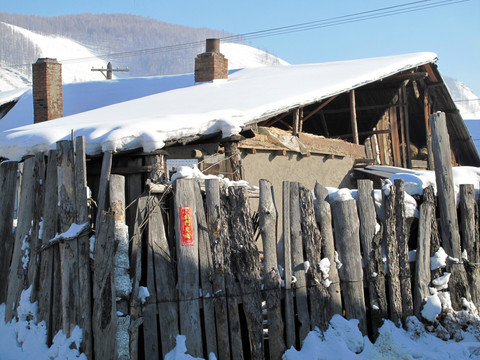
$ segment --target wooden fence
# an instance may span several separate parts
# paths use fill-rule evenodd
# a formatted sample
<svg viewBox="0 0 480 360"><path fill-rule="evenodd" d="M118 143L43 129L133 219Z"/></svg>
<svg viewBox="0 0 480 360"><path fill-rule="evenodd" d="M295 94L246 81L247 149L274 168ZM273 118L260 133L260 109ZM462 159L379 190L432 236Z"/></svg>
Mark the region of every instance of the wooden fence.
<svg viewBox="0 0 480 360"><path fill-rule="evenodd" d="M403 182L398 179L383 198L384 220L380 221L375 209L372 181L359 180L357 200L330 200L326 189L318 183L312 191L295 182L283 182L283 189L274 189L267 180L260 181L258 213L250 210L248 191L245 187L226 187L217 179L207 180L201 185L193 179L178 179L172 186L151 184L130 206L136 208L134 222L125 222L125 177L111 174L112 152L105 152L94 200L88 195L86 162L83 138L74 141L60 141L56 150L26 159L23 163L3 162L0 166L0 190L2 194L0 212L0 303L6 303L6 321L14 318L22 290L32 287L32 301L38 301L38 321L46 321L49 343L58 330L63 329L69 335L78 324L83 330L81 349L89 359L159 359L174 347L177 333L185 335L189 355L207 358L212 352L220 359L280 359L284 351L291 346L299 348L307 333L316 327L324 331L334 313L358 320L361 332L374 339L384 319L390 319L400 326L413 314L421 320L421 310L432 279L439 277L443 270L430 270L430 258L442 246L455 261L450 261L445 269L451 273L450 288L454 309L461 309L463 297L480 305L477 205L472 185L461 185L460 208L460 230L451 229L442 237L438 231L435 200L431 186L419 198L419 220L405 217ZM273 191L283 191L283 204L274 204ZM282 206L283 228L277 229L278 210ZM410 250L416 250L416 263L409 262ZM461 261L462 249L468 252L469 261ZM146 287L150 296L141 297ZM91 258L92 234L95 245ZM263 243L259 252L258 235Z"/></svg>

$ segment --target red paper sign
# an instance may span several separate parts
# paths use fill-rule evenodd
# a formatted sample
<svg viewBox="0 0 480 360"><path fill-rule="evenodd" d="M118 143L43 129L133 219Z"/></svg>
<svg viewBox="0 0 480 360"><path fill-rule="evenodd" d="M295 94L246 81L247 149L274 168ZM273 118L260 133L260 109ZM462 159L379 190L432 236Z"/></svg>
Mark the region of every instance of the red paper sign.
<svg viewBox="0 0 480 360"><path fill-rule="evenodd" d="M192 213L192 207L179 207L180 219L180 226L181 240L182 246L194 246L193 220Z"/></svg>

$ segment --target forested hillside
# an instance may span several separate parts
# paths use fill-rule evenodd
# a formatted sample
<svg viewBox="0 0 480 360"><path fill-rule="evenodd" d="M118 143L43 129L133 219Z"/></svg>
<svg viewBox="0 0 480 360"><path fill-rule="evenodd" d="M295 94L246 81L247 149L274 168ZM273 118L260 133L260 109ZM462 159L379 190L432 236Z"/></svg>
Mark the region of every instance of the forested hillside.
<svg viewBox="0 0 480 360"><path fill-rule="evenodd" d="M96 54L108 54L155 48L172 45L202 41L209 37L221 37L229 34L216 30L204 28L200 29L170 24L156 20L132 15L114 14L107 14L99 15L87 14L50 17L34 16L0 13L0 22L18 26L45 35L58 35L70 38L91 49ZM141 56L103 57L107 61L112 61L114 67L129 67L131 76L141 76L193 72L194 57L203 50L203 45L177 51L164 52L148 51ZM25 42L23 37L18 34L10 27L0 24L0 37L2 44L0 48L0 62L7 65L28 64L34 63L38 55L34 44Z"/></svg>

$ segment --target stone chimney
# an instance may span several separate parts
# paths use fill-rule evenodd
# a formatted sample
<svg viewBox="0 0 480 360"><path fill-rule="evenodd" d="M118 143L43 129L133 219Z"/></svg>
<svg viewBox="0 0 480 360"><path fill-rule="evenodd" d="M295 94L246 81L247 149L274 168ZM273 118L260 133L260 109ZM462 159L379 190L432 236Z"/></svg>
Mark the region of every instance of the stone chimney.
<svg viewBox="0 0 480 360"><path fill-rule="evenodd" d="M63 117L63 102L62 79L61 65L56 59L44 58L40 58L32 65L33 81L34 123L37 123L58 118Z"/></svg>
<svg viewBox="0 0 480 360"><path fill-rule="evenodd" d="M206 51L203 53L196 56L195 63L195 82L205 82L220 79L227 79L228 75L228 61L220 51L220 39L206 39Z"/></svg>

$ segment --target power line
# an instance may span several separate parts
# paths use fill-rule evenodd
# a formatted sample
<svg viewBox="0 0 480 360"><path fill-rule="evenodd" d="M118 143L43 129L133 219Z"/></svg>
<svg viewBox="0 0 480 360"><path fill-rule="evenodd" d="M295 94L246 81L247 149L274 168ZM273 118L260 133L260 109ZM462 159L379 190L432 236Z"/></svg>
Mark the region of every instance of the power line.
<svg viewBox="0 0 480 360"><path fill-rule="evenodd" d="M260 38L288 34L322 28L341 25L391 16L445 6L469 1L471 0L420 0L407 3L360 12L324 19L308 22L262 30L219 38L224 41L239 42ZM59 60L60 63L67 64L90 61L100 58L114 59L168 52L178 51L196 48L203 46L204 40L192 42L131 51L106 54L89 57ZM16 65L7 65L11 67L20 67L29 66L32 64L20 64Z"/></svg>

